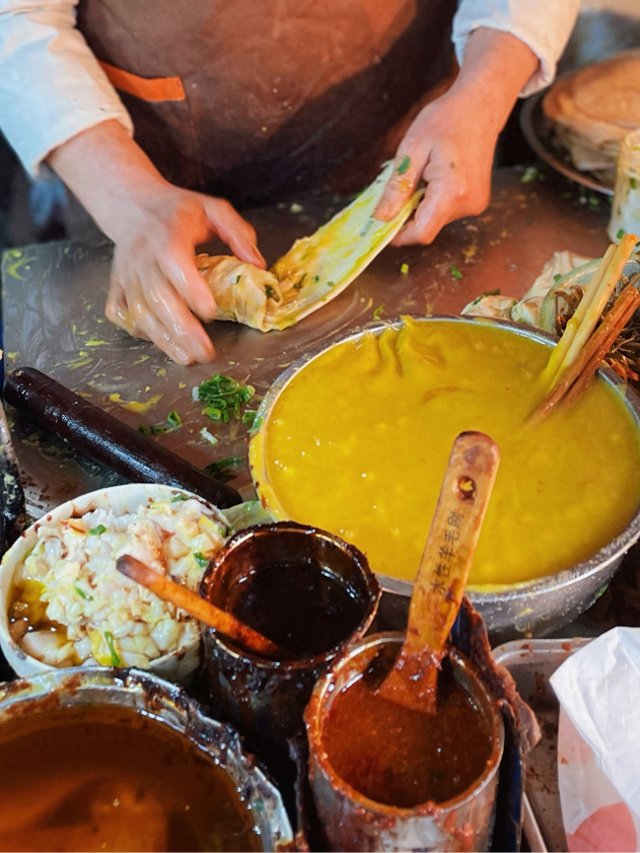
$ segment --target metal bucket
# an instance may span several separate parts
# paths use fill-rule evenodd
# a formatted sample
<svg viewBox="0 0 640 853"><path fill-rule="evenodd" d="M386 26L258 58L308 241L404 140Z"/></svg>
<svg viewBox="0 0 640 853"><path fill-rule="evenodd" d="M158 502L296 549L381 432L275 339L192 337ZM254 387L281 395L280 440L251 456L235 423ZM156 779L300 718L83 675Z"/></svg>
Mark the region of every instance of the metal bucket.
<svg viewBox="0 0 640 853"><path fill-rule="evenodd" d="M282 562L299 560L309 566L326 567L349 587L358 598L359 622L339 643L314 655L294 660L272 660L249 653L209 628L203 630L205 667L209 695L214 706L260 746L286 748L287 739L302 731L302 714L316 680L342 651L344 645L363 636L371 625L376 614L380 593L379 585L360 551L329 533L291 522L249 527L232 537L205 573L201 587L201 596L224 609L231 589L256 568Z"/></svg>
<svg viewBox="0 0 640 853"><path fill-rule="evenodd" d="M305 713L309 750L310 783L315 804L331 849L371 851L376 850L487 850L491 839L500 763L504 745L504 729L502 719L486 689L467 660L454 649L449 656L456 681L472 698L475 705L490 723L492 743L491 754L481 775L471 786L457 796L443 803L426 802L411 808L401 808L376 802L364 796L337 775L328 758L324 743L324 727L332 704L339 692L360 675L384 647L401 645L403 638L402 634L387 632L370 636L347 650L344 655L317 684Z"/></svg>

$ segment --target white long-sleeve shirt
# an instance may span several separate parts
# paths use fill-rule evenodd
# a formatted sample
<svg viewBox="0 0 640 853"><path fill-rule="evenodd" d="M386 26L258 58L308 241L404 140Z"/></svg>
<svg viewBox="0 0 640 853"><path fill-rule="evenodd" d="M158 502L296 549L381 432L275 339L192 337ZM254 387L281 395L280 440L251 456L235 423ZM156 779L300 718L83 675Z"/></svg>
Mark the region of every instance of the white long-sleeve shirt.
<svg viewBox="0 0 640 853"><path fill-rule="evenodd" d="M131 133L133 129L130 117L82 35L75 27L77 0L0 0L0 128L30 174L37 175L41 164L50 152L80 132L108 119L117 119ZM463 60L466 41L471 32L480 27L488 27L512 33L528 45L540 60L539 68L523 89L522 95L528 95L549 84L555 73L556 64L573 26L580 0L462 0L454 19L453 40L459 62Z"/></svg>

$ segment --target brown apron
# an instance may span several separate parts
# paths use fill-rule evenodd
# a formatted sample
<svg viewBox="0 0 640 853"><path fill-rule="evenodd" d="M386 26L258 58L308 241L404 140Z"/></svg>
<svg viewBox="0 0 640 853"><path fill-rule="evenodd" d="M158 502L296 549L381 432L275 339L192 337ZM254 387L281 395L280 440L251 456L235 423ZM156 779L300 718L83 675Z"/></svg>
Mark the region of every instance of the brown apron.
<svg viewBox="0 0 640 853"><path fill-rule="evenodd" d="M167 178L176 184L225 196L237 205L271 202L313 185L326 185L342 164L366 161L372 169L391 152L382 149L390 131L432 87L452 70L450 29L455 3L450 0L161 0L79 0L78 25L131 113L137 140Z"/></svg>

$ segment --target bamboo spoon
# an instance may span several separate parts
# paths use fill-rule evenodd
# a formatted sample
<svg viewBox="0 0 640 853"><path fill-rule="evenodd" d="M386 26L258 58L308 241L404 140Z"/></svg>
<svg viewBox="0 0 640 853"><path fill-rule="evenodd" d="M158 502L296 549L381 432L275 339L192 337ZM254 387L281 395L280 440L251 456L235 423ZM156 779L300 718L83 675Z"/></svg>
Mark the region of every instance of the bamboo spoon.
<svg viewBox="0 0 640 853"><path fill-rule="evenodd" d="M116 560L116 568L120 573L144 586L166 601L187 612L192 616L252 652L270 657L277 656L281 651L279 646L229 613L215 606L184 586L173 581L130 555L123 555Z"/></svg>
<svg viewBox="0 0 640 853"><path fill-rule="evenodd" d="M436 713L438 675L446 641L461 604L464 589L495 479L499 460L499 449L490 437L480 432L463 432L456 438L450 456L412 594L405 638L395 664L378 689L378 695L404 706L425 713Z"/></svg>

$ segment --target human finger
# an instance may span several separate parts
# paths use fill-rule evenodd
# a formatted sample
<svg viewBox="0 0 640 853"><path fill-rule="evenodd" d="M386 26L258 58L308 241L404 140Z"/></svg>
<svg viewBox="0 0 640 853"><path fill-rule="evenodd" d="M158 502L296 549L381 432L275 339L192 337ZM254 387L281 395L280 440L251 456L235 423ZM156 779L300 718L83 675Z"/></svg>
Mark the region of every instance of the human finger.
<svg viewBox="0 0 640 853"><path fill-rule="evenodd" d="M420 169L416 168L415 157L406 149L399 149L394 162L393 172L388 180L381 197L373 213L373 218L380 221L389 221L397 215L403 206L411 197L417 186L420 176Z"/></svg>
<svg viewBox="0 0 640 853"><path fill-rule="evenodd" d="M191 311L203 321L209 322L215 318L217 312L215 298L211 289L197 269L194 259L193 248L188 248L174 243L170 248L160 254L158 258L158 264L161 272L170 282Z"/></svg>
<svg viewBox="0 0 640 853"><path fill-rule="evenodd" d="M159 299L157 289L161 271L151 272L154 266L151 262L143 268L144 280L134 265L119 263L114 265L105 313L108 319L134 337L150 340L177 363L188 364L198 361L210 361L214 354L213 345L200 324L189 312L166 281L164 298ZM181 318L181 309L186 312L187 322L185 327L184 314ZM147 291L151 291L151 301L147 300ZM173 321L167 322L167 315L172 315ZM149 283L152 277L156 280L153 286ZM193 325L189 327L189 317Z"/></svg>
<svg viewBox="0 0 640 853"><path fill-rule="evenodd" d="M256 233L252 226L242 217L237 212L230 203L223 199L208 197L204 197L204 208L210 223L215 232L230 248L235 256L241 260L262 268L266 268L266 262L257 246Z"/></svg>
<svg viewBox="0 0 640 853"><path fill-rule="evenodd" d="M396 236L391 243L396 246L403 246L419 244L428 245L433 241L444 226L456 218L456 214L452 211L450 197L446 186L436 181L427 185L424 197L413 216Z"/></svg>
<svg viewBox="0 0 640 853"><path fill-rule="evenodd" d="M127 305L125 289L119 279L112 273L105 308L105 315L109 321L133 335L132 321L129 314Z"/></svg>
<svg viewBox="0 0 640 853"><path fill-rule="evenodd" d="M212 341L200 322L189 309L185 302L158 266L156 265L145 271L145 280L143 287L135 288L135 300L133 305L129 296L129 310L133 317L135 325L164 352L180 364L187 364L195 362L206 363L213 359L215 351Z"/></svg>

